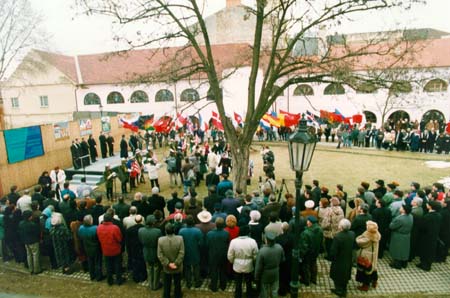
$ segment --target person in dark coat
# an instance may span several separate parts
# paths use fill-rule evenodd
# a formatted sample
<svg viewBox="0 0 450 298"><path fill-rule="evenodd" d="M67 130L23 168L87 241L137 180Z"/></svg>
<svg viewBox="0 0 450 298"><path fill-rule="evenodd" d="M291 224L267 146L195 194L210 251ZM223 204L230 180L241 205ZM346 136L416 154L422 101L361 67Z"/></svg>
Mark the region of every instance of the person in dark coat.
<svg viewBox="0 0 450 298"><path fill-rule="evenodd" d="M83 138L82 137L80 145L81 155L82 167L85 167L90 165L90 160L89 155L90 157L89 149L89 145L87 141Z"/></svg>
<svg viewBox="0 0 450 298"><path fill-rule="evenodd" d="M99 137L100 146L102 158L106 158L107 156L107 144L106 137L104 133L101 133Z"/></svg>
<svg viewBox="0 0 450 298"><path fill-rule="evenodd" d="M425 271L431 271L431 266L435 259L436 253L437 244L439 236L440 227L442 219L438 211L440 207L440 203L433 201L429 201L427 204L428 213L423 216L422 224L419 233L419 242L420 246L419 249L420 263L415 266Z"/></svg>
<svg viewBox="0 0 450 298"><path fill-rule="evenodd" d="M203 202L205 202L203 204L206 210L212 214L213 212L214 214L214 205L217 203L221 204L221 200L219 197L216 192L216 186L209 186L208 189L208 196L204 198Z"/></svg>
<svg viewBox="0 0 450 298"><path fill-rule="evenodd" d="M196 215L200 223L195 225L202 233L202 240L200 246L200 252L201 256L200 263L200 273L201 277L207 277L208 275L209 262L208 259L207 233L216 228L215 223L211 221L212 217L211 213L205 210Z"/></svg>
<svg viewBox="0 0 450 298"><path fill-rule="evenodd" d="M18 231L19 237L21 241L25 246L26 250L28 268L31 274L37 274L41 273L40 256L40 251L39 247L40 239L40 228L38 224L33 220L32 211L27 210L22 213L23 219L19 224Z"/></svg>
<svg viewBox="0 0 450 298"><path fill-rule="evenodd" d="M4 242L8 249L13 253L15 261L18 263L26 263L26 251L23 243L21 243L18 232L18 227L20 222L22 218L22 214L20 209L16 208L15 203L10 203L8 207L5 208L4 213L4 229L5 231Z"/></svg>
<svg viewBox="0 0 450 298"><path fill-rule="evenodd" d="M283 230L283 234L279 235L275 240L279 245L281 245L284 251L285 259L280 265L279 276L280 277L279 282L279 289L278 294L281 296L285 296L289 293L290 289L291 273L292 253L293 245L293 234L289 232L289 225L285 221L282 225Z"/></svg>
<svg viewBox="0 0 450 298"><path fill-rule="evenodd" d="M92 163L96 162L96 158L98 157L97 149L96 145L97 146L96 142L92 135L93 134L90 134L88 140L89 152L91 160Z"/></svg>
<svg viewBox="0 0 450 298"><path fill-rule="evenodd" d="M142 244L143 248L144 259L148 266L150 275L149 278L149 287L153 290L157 290L162 287L160 276L162 268L159 260L157 256L157 252L158 240L162 235L161 229L155 227L156 219L154 215L149 215L146 219L146 226L139 229L138 234L139 240Z"/></svg>
<svg viewBox="0 0 450 298"><path fill-rule="evenodd" d="M33 201L34 201L38 203L40 212L41 210L42 212L44 208L43 205L45 198L42 194L42 186L40 185L36 185L34 189L34 193L31 198L33 203Z"/></svg>
<svg viewBox="0 0 450 298"><path fill-rule="evenodd" d="M218 291L218 281L220 284L220 289L225 290L227 284L226 271L228 245L229 233L224 230L225 225L225 221L220 217L215 220L216 228L208 232L206 237L207 241L208 251L208 257L210 268L210 272L211 282L209 288L211 291L216 292Z"/></svg>
<svg viewBox="0 0 450 298"><path fill-rule="evenodd" d="M215 174L216 170L213 166L211 169L211 173L207 174L205 178L205 182L207 187L210 188L211 186L215 186L215 187L219 184L220 180L220 178L216 173Z"/></svg>
<svg viewBox="0 0 450 298"><path fill-rule="evenodd" d="M125 135L122 135L122 138L120 144L120 157L123 158L128 158L128 144L125 138Z"/></svg>
<svg viewBox="0 0 450 298"><path fill-rule="evenodd" d="M145 281L147 278L147 272L144 259L143 250L143 246L139 240L138 233L139 229L144 227L143 222L143 217L140 215L136 215L135 220L136 224L128 228L125 233L128 253L131 257L129 260L131 261L132 277L134 282L139 283Z"/></svg>
<svg viewBox="0 0 450 298"><path fill-rule="evenodd" d="M100 281L104 279L102 271L102 255L99 242L97 236L97 225L93 225L93 216L89 214L84 217L83 222L78 231L79 238L82 242L87 258L90 277L91 281L93 280Z"/></svg>
<svg viewBox="0 0 450 298"><path fill-rule="evenodd" d="M79 169L81 166L81 162L80 158L81 154L79 146L77 143L77 141L72 141L70 148L72 158L72 162L74 169Z"/></svg>
<svg viewBox="0 0 450 298"><path fill-rule="evenodd" d="M195 223L194 218L191 214L186 217L186 227L179 229L178 235L182 236L183 238L185 249L188 253L185 254L184 259L184 267L185 279L187 288L191 288L193 282L195 288L199 288L202 284L200 278L200 261L201 257L200 252L200 246L203 238L203 234L198 228L194 226Z"/></svg>
<svg viewBox="0 0 450 298"><path fill-rule="evenodd" d="M442 218L439 235L440 240L441 240L444 245L441 248L437 253L437 259L435 259L439 262L445 262L448 255L448 251L450 247L450 200L447 198L446 200L442 202L442 207L440 211L440 214Z"/></svg>
<svg viewBox="0 0 450 298"><path fill-rule="evenodd" d="M389 265L393 268L397 269L406 268L407 264L410 254L410 241L411 233L413 226L413 216L409 213L411 213L411 208L409 205L405 205L400 208L400 215L393 219L389 226L391 233L391 237L390 241L389 250L391 257L394 261Z"/></svg>
<svg viewBox="0 0 450 298"><path fill-rule="evenodd" d="M378 227L381 237L379 244L378 258L382 258L384 254L384 250L386 249L390 233L389 226L392 220L391 211L386 206L386 202L381 199L377 199L375 204L376 206L372 213L372 220L377 223Z"/></svg>
<svg viewBox="0 0 450 298"><path fill-rule="evenodd" d="M184 206L184 200L178 197L178 193L176 191L171 194L172 196L172 198L168 201L167 202L167 209L169 212L169 214L171 214L175 212L175 205L178 203L180 203L183 210Z"/></svg>
<svg viewBox="0 0 450 298"><path fill-rule="evenodd" d="M353 246L355 242L355 236L354 232L350 230L351 225L350 221L346 219L342 219L339 223L339 228L340 232L334 237L330 252L331 265L330 270L330 278L334 281L335 289L330 290L339 297L346 297L347 289L347 284L351 277L352 265L352 256Z"/></svg>
<svg viewBox="0 0 450 298"><path fill-rule="evenodd" d="M166 205L165 198L160 195L159 194L159 188L155 186L155 187L152 188L152 195L153 196L149 197L148 202L151 208L150 209L150 214L154 214L152 213L156 210L160 210L163 214L163 218L164 216L164 209Z"/></svg>
<svg viewBox="0 0 450 298"><path fill-rule="evenodd" d="M112 207L114 210L116 215L119 217L120 221L124 221L122 220L129 215L129 213L130 205L126 203L124 197L120 196L118 199L118 203L114 204Z"/></svg>
<svg viewBox="0 0 450 298"><path fill-rule="evenodd" d="M106 139L106 143L107 141L109 155L110 157L114 156L114 139L109 133Z"/></svg>
<svg viewBox="0 0 450 298"><path fill-rule="evenodd" d="M355 237L357 237L363 233L366 229L366 223L368 220L372 220L372 216L368 213L369 209L369 205L364 203L359 206L357 211L358 213L351 223L351 230L355 233Z"/></svg>
<svg viewBox="0 0 450 298"><path fill-rule="evenodd" d="M305 230L301 233L300 238L299 253L302 260L302 283L308 286L310 283L317 284L317 275L318 271L317 264L317 260L323 241L323 232L321 228L318 224L317 218L313 216L307 216L307 226Z"/></svg>

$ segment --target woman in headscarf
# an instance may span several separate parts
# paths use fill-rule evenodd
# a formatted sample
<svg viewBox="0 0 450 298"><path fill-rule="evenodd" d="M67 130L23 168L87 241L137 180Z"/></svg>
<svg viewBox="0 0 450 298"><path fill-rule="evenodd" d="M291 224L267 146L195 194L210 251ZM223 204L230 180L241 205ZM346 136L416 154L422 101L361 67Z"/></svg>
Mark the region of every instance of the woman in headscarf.
<svg viewBox="0 0 450 298"><path fill-rule="evenodd" d="M377 287L378 276L377 269L379 243L381 236L378 230L378 224L370 220L366 222L366 231L362 234L356 238L356 242L359 248L356 255L365 258L369 260L371 264L370 270L357 270L356 281L362 283L362 285L358 286L358 290L363 291L368 291L371 283L373 289Z"/></svg>
<svg viewBox="0 0 450 298"><path fill-rule="evenodd" d="M51 223L50 236L51 236L55 254L57 266L62 268L63 274L72 274L71 265L73 258L72 253L73 249L71 246L72 235L70 231L63 222L62 216L58 213L53 213L51 219Z"/></svg>

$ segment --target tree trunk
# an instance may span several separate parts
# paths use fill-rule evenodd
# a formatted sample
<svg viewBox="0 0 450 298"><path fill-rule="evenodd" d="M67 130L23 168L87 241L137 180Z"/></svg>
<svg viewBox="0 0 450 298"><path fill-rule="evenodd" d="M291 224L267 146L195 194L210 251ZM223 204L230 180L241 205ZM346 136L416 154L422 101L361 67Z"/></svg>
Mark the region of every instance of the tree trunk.
<svg viewBox="0 0 450 298"><path fill-rule="evenodd" d="M232 146L231 151L232 149L233 173L233 177L235 188L240 188L245 194L247 187L248 171L249 159L250 148L250 144L243 143L239 143L235 145L237 146Z"/></svg>

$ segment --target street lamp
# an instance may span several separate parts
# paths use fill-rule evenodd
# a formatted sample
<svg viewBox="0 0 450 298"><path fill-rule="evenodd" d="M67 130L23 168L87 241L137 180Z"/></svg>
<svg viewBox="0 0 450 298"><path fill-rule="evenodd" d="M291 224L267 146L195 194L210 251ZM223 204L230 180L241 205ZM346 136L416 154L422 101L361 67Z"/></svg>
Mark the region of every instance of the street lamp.
<svg viewBox="0 0 450 298"><path fill-rule="evenodd" d="M309 169L317 141L316 136L308 131L307 122L304 113L294 133L289 136L288 143L289 155L291 168L296 174L295 186L296 192L296 201L294 233L294 241L292 253L292 266L290 287L291 289L291 297L295 298L298 297L299 279L299 248L300 230L299 232L300 221L301 197L302 177L303 173Z"/></svg>
<svg viewBox="0 0 450 298"><path fill-rule="evenodd" d="M99 105L100 116L103 117L103 107L101 103Z"/></svg>

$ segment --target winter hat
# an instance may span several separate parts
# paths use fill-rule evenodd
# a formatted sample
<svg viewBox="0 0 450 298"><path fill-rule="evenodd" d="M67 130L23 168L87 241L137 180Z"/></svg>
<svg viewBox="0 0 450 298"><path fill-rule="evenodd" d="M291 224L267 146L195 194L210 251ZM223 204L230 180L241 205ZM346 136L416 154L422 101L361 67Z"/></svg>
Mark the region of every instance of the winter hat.
<svg viewBox="0 0 450 298"><path fill-rule="evenodd" d="M378 226L376 222L370 220L366 222L366 230L370 233L377 233L378 231Z"/></svg>
<svg viewBox="0 0 450 298"><path fill-rule="evenodd" d="M315 208L314 207L315 204L313 200L307 200L305 203L305 207L309 209Z"/></svg>

